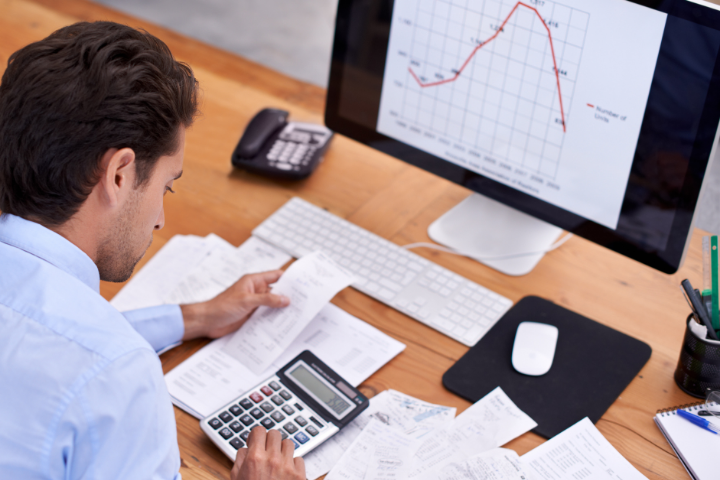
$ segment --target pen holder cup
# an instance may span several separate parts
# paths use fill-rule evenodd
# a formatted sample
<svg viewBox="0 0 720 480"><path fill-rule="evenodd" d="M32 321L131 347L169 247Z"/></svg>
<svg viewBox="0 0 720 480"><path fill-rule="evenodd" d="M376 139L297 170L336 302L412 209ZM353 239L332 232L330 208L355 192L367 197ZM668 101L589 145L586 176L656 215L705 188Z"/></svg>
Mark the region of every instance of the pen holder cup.
<svg viewBox="0 0 720 480"><path fill-rule="evenodd" d="M683 391L695 397L704 398L708 389L716 390L720 388L720 342L700 338L689 328L692 321L692 313L688 318L683 343L674 377L677 384Z"/></svg>

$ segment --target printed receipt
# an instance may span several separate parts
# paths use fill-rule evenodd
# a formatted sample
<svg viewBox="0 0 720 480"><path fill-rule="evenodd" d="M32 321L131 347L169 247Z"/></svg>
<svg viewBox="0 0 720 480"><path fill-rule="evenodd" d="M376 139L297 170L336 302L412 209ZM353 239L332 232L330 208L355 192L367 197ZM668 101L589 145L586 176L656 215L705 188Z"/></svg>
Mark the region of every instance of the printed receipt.
<svg viewBox="0 0 720 480"><path fill-rule="evenodd" d="M243 326L230 338L223 348L224 352L238 360L254 373L259 374L265 371L286 349L329 301L341 290L351 284L354 280L351 274L338 265L325 253L318 251L303 257L290 266L273 288L273 293L282 294L290 298L290 306L282 308L259 307Z"/></svg>

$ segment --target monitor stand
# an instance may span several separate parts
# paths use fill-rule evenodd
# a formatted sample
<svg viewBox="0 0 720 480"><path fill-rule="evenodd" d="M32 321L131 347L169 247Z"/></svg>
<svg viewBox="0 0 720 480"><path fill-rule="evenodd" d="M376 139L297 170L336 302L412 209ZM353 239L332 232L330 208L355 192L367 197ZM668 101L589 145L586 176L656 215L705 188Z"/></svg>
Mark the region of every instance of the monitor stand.
<svg viewBox="0 0 720 480"><path fill-rule="evenodd" d="M562 232L561 229L482 195L472 194L439 218L428 227L429 237L436 242L458 251L505 274L515 276L525 275L533 269ZM541 252L510 258L493 258L531 252Z"/></svg>

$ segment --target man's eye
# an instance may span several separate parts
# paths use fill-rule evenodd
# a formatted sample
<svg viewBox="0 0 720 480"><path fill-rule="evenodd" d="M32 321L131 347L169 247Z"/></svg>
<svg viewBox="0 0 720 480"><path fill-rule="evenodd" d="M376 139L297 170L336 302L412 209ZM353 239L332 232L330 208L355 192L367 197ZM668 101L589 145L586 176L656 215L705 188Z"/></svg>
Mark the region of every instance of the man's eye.
<svg viewBox="0 0 720 480"><path fill-rule="evenodd" d="M168 187L166 187L166 192L168 192L169 190L169 192L174 194L175 192L172 188Z"/></svg>

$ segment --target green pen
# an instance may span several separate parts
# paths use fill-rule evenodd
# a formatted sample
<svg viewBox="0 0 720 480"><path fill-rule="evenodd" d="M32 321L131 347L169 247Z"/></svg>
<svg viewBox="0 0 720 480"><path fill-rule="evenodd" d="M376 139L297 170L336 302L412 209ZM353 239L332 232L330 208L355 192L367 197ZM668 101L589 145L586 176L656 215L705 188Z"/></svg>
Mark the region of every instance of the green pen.
<svg viewBox="0 0 720 480"><path fill-rule="evenodd" d="M712 306L711 319L713 327L717 332L720 328L720 306L718 296L718 237L714 234L710 239L711 268L712 298Z"/></svg>

